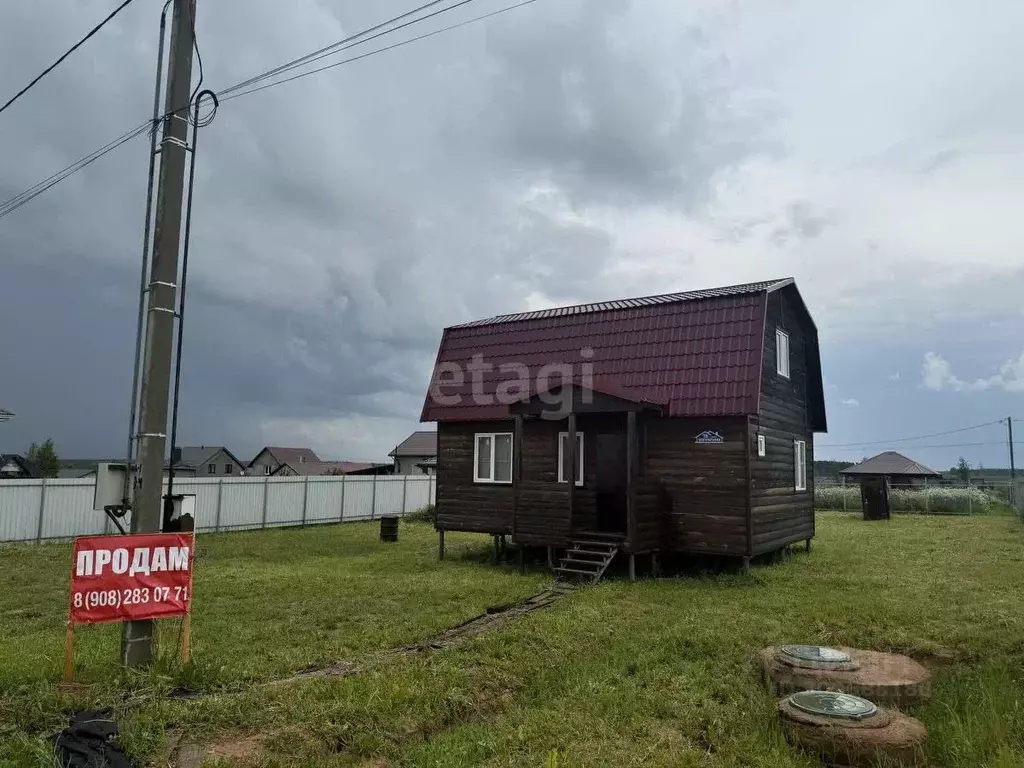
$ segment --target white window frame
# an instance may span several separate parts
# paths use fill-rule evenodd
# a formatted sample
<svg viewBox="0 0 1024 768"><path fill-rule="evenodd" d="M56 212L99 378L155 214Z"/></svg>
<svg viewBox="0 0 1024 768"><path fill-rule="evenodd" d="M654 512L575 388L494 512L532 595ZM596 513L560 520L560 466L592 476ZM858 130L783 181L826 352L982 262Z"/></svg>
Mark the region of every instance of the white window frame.
<svg viewBox="0 0 1024 768"><path fill-rule="evenodd" d="M785 378L790 378L790 340L789 335L783 330L777 327L776 332L776 360L777 374ZM785 354L783 354L783 345L785 348Z"/></svg>
<svg viewBox="0 0 1024 768"><path fill-rule="evenodd" d="M515 442L512 432L496 432L492 433L474 433L473 483L511 485L514 473L514 462ZM507 436L510 440L509 468L509 480L494 480L496 465L496 438ZM491 438L490 465L490 476L485 478L479 475L479 449L480 441L485 438Z"/></svg>
<svg viewBox="0 0 1024 768"><path fill-rule="evenodd" d="M217 467L216 463L209 463L207 466L207 470L209 475L217 475Z"/></svg>
<svg viewBox="0 0 1024 768"><path fill-rule="evenodd" d="M263 465L263 474L268 476L271 475L271 467L268 463L267 465Z"/></svg>
<svg viewBox="0 0 1024 768"><path fill-rule="evenodd" d="M758 457L766 457L766 438L764 434L757 434L757 453Z"/></svg>
<svg viewBox="0 0 1024 768"><path fill-rule="evenodd" d="M578 487L583 487L584 469L584 432L576 432L577 440L577 470L579 477L574 484ZM568 432L560 432L558 436L558 483L569 483L564 473L564 446L568 444Z"/></svg>
<svg viewBox="0 0 1024 768"><path fill-rule="evenodd" d="M794 440L794 458L795 470L794 483L796 491L807 491L807 483L806 446L806 442L802 440Z"/></svg>

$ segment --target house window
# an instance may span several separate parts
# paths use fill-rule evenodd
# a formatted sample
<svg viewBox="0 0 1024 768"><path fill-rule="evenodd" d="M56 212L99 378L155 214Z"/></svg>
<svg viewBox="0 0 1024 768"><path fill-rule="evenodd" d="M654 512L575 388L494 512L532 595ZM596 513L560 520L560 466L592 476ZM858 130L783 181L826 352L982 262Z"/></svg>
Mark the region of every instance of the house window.
<svg viewBox="0 0 1024 768"><path fill-rule="evenodd" d="M806 490L806 442L797 440L794 444L795 476L795 490L802 491Z"/></svg>
<svg viewBox="0 0 1024 768"><path fill-rule="evenodd" d="M232 475L233 471L232 464L228 463L224 465L224 474L227 475Z"/></svg>
<svg viewBox="0 0 1024 768"><path fill-rule="evenodd" d="M559 436L558 465L558 483L568 483L569 468L568 464L569 458L568 454L569 436L567 432L561 432ZM578 487L583 485L584 447L584 436L583 432L576 432L576 464L575 483Z"/></svg>
<svg viewBox="0 0 1024 768"><path fill-rule="evenodd" d="M208 464L208 474L212 475L216 475L217 467L215 463L210 463L212 464Z"/></svg>
<svg viewBox="0 0 1024 768"><path fill-rule="evenodd" d="M269 465L264 465L263 468L263 474L266 475L270 475L271 473L271 466Z"/></svg>
<svg viewBox="0 0 1024 768"><path fill-rule="evenodd" d="M512 433L479 433L475 435L474 460L474 481L481 483L512 483L512 466L513 438Z"/></svg>
<svg viewBox="0 0 1024 768"><path fill-rule="evenodd" d="M766 440L765 435L761 434L757 434L757 453L759 457L766 457Z"/></svg>
<svg viewBox="0 0 1024 768"><path fill-rule="evenodd" d="M304 463L305 457L304 455L300 454L299 457L299 463Z"/></svg>
<svg viewBox="0 0 1024 768"><path fill-rule="evenodd" d="M790 377L790 352L789 337L787 333L780 329L776 329L776 353L777 371L778 375L788 378Z"/></svg>

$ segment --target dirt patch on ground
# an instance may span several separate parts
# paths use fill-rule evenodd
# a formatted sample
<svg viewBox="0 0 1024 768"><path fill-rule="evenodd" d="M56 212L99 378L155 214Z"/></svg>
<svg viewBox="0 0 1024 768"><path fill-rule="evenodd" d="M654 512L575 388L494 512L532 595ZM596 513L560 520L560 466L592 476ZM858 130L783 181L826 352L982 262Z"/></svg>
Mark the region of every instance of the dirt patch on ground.
<svg viewBox="0 0 1024 768"><path fill-rule="evenodd" d="M170 766L177 768L201 768L205 761L217 759L226 760L243 765L251 763L256 764L262 756L267 735L261 734L237 734L227 735L218 741L203 745L199 745L186 741L183 733L173 732L167 735L168 753L154 761L153 765Z"/></svg>
<svg viewBox="0 0 1024 768"><path fill-rule="evenodd" d="M260 757L267 737L262 734L253 734L224 740L207 746L204 751L206 758L235 760L234 761Z"/></svg>

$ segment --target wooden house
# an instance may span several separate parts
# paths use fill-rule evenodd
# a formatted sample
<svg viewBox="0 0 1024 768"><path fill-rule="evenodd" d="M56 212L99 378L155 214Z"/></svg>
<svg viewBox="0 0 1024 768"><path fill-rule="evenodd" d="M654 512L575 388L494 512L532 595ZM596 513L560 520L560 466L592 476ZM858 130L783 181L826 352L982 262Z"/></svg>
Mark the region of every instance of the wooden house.
<svg viewBox="0 0 1024 768"><path fill-rule="evenodd" d="M436 526L442 538L445 530L505 535L522 545L576 551L604 543L609 554L629 554L632 572L635 554L707 553L748 559L814 537L813 488L813 434L827 430L816 328L792 278L750 284L500 316L445 329L420 421L438 423Z"/></svg>

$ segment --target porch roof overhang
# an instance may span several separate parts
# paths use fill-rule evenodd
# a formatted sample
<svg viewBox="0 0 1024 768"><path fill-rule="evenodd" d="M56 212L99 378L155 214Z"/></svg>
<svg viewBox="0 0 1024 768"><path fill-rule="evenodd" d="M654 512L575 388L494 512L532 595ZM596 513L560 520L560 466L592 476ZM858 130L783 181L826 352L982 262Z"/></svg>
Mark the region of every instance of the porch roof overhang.
<svg viewBox="0 0 1024 768"><path fill-rule="evenodd" d="M570 413L582 414L593 413L624 413L632 411L648 411L661 414L668 403L657 402L636 391L621 386L611 377L580 377L557 381L549 386L537 386L521 400L508 405L510 415L520 414L553 419L563 419Z"/></svg>

